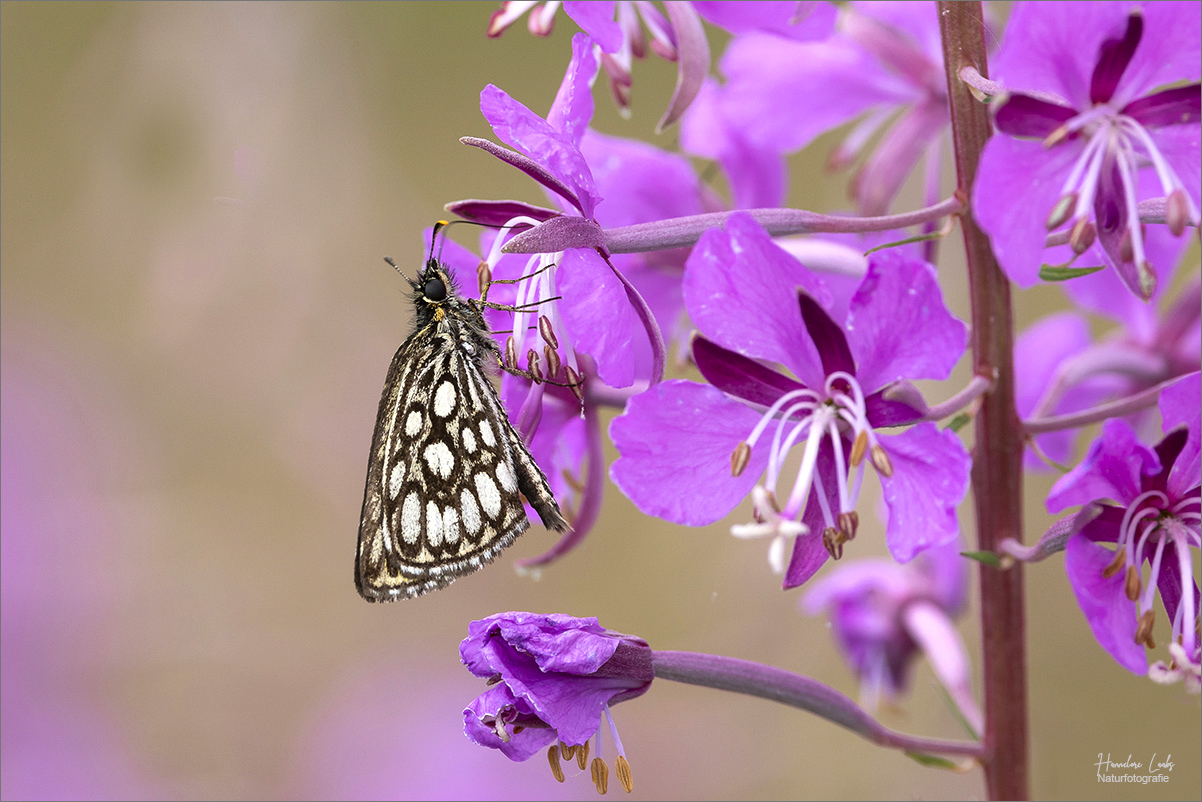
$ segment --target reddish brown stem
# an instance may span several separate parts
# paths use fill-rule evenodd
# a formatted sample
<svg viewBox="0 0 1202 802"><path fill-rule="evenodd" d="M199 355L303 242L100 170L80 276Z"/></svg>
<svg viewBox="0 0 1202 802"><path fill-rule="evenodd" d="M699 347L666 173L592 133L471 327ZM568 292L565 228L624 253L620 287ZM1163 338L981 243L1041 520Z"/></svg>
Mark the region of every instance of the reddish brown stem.
<svg viewBox="0 0 1202 802"><path fill-rule="evenodd" d="M1022 427L1014 405L1013 324L1009 283L997 264L987 236L968 215L961 215L971 297L974 374L997 376L992 390L986 395L975 421L975 445L972 477L979 549L996 553L1003 538L1022 540ZM982 565L980 570L984 692L985 700L984 766L988 796L992 799L1028 799L1028 728L1022 567L1004 571ZM980 2L941 2L937 3L948 87L957 176L957 192L969 199L981 152L992 130L986 107L975 100L958 75L967 65L988 77L983 21Z"/></svg>

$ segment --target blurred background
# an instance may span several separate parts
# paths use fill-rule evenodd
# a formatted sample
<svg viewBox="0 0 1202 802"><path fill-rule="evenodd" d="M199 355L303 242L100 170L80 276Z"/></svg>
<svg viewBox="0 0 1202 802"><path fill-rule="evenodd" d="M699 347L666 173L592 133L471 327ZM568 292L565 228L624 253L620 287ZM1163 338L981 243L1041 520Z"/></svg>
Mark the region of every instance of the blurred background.
<svg viewBox="0 0 1202 802"><path fill-rule="evenodd" d="M478 92L490 81L544 114L562 77L574 25L561 14L553 37L534 39L520 22L497 41L483 35L495 3L289 4L2 4L2 336L3 798L594 798L587 773L556 785L542 757L517 765L463 737L461 711L484 687L459 664L457 648L470 620L508 609L598 616L604 626L645 637L653 647L729 654L798 671L858 695L822 619L804 617L767 567L764 542L737 542L727 531L746 509L707 529L686 529L643 517L610 484L600 522L583 546L533 580L514 573L512 559L542 553L553 539L536 525L492 567L419 601L369 606L354 593L352 567L369 442L386 367L410 327L404 285L381 256L412 266L421 258L421 231L443 215L443 203L465 197L543 200L531 180L456 139L492 135L478 110ZM927 769L793 708L662 681L637 702L615 708L639 798L981 798L981 775ZM1056 559L1028 571L1033 794L1038 798L1164 799L1196 795L1199 785L1199 699L1128 675L1095 645ZM672 92L674 65L652 58L635 65L634 118L621 120L600 80L595 128L673 148L677 134L651 134ZM888 726L937 737L963 737L927 665L917 665L911 695L879 714ZM846 176L823 171L829 137L796 159L791 204L821 211L847 208ZM1099 784L1096 754L1173 757L1172 780L1162 785ZM953 312L967 316L958 235L946 243L941 267ZM1028 539L1051 523L1040 505L1053 476L1028 479ZM1055 289L1019 294L1020 325L1064 304ZM869 521L847 556L885 555L883 536ZM960 622L972 653L979 640L975 605ZM950 396L955 384L927 391L936 400ZM921 205L914 187L897 208Z"/></svg>

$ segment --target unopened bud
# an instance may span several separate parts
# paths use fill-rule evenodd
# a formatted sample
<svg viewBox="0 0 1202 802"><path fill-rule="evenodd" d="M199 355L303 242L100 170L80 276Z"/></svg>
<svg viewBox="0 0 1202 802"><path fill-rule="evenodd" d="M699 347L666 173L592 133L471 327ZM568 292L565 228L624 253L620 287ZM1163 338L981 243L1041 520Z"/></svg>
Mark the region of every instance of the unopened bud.
<svg viewBox="0 0 1202 802"><path fill-rule="evenodd" d="M576 765L579 766L581 771L584 771L588 764L588 741L585 742L576 747Z"/></svg>
<svg viewBox="0 0 1202 802"><path fill-rule="evenodd" d="M1116 552L1113 559L1102 572L1102 576L1107 579L1114 577L1126 565L1126 550L1120 547Z"/></svg>
<svg viewBox="0 0 1202 802"><path fill-rule="evenodd" d="M539 354L533 349L529 349L527 355L527 371L531 374L532 380L536 383L540 383L544 378L539 361Z"/></svg>
<svg viewBox="0 0 1202 802"><path fill-rule="evenodd" d="M837 520L839 530L846 542L854 539L858 530L859 518L858 513L854 510L845 512L839 514Z"/></svg>
<svg viewBox="0 0 1202 802"><path fill-rule="evenodd" d="M608 767L600 757L593 759L591 766L591 775L595 786L599 794L603 795L607 793L608 771Z"/></svg>
<svg viewBox="0 0 1202 802"><path fill-rule="evenodd" d="M558 375L562 364L557 351L552 348L549 344L545 344L543 350L544 355L547 365L547 375L552 377Z"/></svg>
<svg viewBox="0 0 1202 802"><path fill-rule="evenodd" d="M840 532L835 527L828 527L823 530L822 540L823 545L830 555L832 559L838 560L842 557L844 540Z"/></svg>
<svg viewBox="0 0 1202 802"><path fill-rule="evenodd" d="M565 776L562 768L560 764L560 750L556 745L552 745L548 750L547 755L552 774L557 782L562 783L565 781Z"/></svg>
<svg viewBox="0 0 1202 802"><path fill-rule="evenodd" d="M633 789L633 782L629 763L624 755L619 755L615 762L615 774L623 788L627 793L631 793Z"/></svg>
<svg viewBox="0 0 1202 802"><path fill-rule="evenodd" d="M538 321L538 326L540 334L546 343L553 349L558 349L559 344L550 320L545 316L540 315Z"/></svg>
<svg viewBox="0 0 1202 802"><path fill-rule="evenodd" d="M868 443L868 438L866 430L861 430L857 434L852 446L850 457L850 463L852 467L858 467L862 460L866 451Z"/></svg>
<svg viewBox="0 0 1202 802"><path fill-rule="evenodd" d="M1189 210L1187 198L1183 189L1177 187L1168 197L1166 204L1166 221L1170 231L1175 236L1179 236L1183 233L1189 221Z"/></svg>
<svg viewBox="0 0 1202 802"><path fill-rule="evenodd" d="M1134 602L1139 598L1142 588L1142 584L1138 569L1133 565L1128 565L1124 585L1124 590L1127 597L1130 601Z"/></svg>
<svg viewBox="0 0 1202 802"><path fill-rule="evenodd" d="M583 383L582 378L578 372L570 365L564 367L565 373L565 379L569 388L578 401L583 403L584 399Z"/></svg>
<svg viewBox="0 0 1202 802"><path fill-rule="evenodd" d="M1058 228L1070 219L1072 213L1077 203L1078 196L1075 192L1064 195L1060 198L1055 205L1046 222L1046 226L1049 231Z"/></svg>
<svg viewBox="0 0 1202 802"><path fill-rule="evenodd" d="M887 478L891 477L893 473L893 467L887 454L883 448L878 445L874 445L871 449L871 460L878 473Z"/></svg>
<svg viewBox="0 0 1202 802"><path fill-rule="evenodd" d="M731 474L736 477L741 475L749 461L751 453L751 447L744 441L740 441L731 456Z"/></svg>
<svg viewBox="0 0 1202 802"><path fill-rule="evenodd" d="M1069 243L1074 252L1078 254L1083 253L1091 247L1096 239L1097 233L1095 224L1087 219L1082 218L1075 224L1071 230L1069 238Z"/></svg>
<svg viewBox="0 0 1202 802"><path fill-rule="evenodd" d="M1154 609L1150 608L1139 617L1134 638L1134 642L1138 645L1144 645L1151 649L1155 649L1155 642L1152 633L1155 618Z"/></svg>
<svg viewBox="0 0 1202 802"><path fill-rule="evenodd" d="M481 299L486 297L488 288L491 284L491 270L487 262L482 260L477 267L478 291Z"/></svg>

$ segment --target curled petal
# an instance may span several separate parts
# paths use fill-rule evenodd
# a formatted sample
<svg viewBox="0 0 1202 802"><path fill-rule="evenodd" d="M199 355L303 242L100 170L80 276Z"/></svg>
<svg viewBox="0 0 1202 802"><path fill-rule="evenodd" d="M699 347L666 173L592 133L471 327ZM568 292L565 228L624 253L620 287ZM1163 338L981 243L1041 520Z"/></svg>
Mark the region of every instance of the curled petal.
<svg viewBox="0 0 1202 802"><path fill-rule="evenodd" d="M460 137L461 143L480 148L526 173L544 186L562 197L583 213L583 205L571 189L541 165L523 154L504 148L487 140L474 137ZM491 88L498 92L502 91L490 85L485 92Z"/></svg>
<svg viewBox="0 0 1202 802"><path fill-rule="evenodd" d="M695 335L692 344L693 358L704 378L711 384L726 393L766 407L771 405L783 394L803 388L801 384L755 361L722 347L700 335Z"/></svg>
<svg viewBox="0 0 1202 802"><path fill-rule="evenodd" d="M532 205L521 201L509 200L495 201L471 199L467 199L446 204L444 210L468 220L490 226L502 226L515 217L524 216L540 221L544 221L560 215L560 211ZM515 226L514 230L524 230L526 226Z"/></svg>
<svg viewBox="0 0 1202 802"><path fill-rule="evenodd" d="M668 1L664 4L675 34L678 53L678 77L672 97L663 117L657 125L656 132L661 132L680 118L696 96L709 72L710 58L708 43L700 18L689 2Z"/></svg>

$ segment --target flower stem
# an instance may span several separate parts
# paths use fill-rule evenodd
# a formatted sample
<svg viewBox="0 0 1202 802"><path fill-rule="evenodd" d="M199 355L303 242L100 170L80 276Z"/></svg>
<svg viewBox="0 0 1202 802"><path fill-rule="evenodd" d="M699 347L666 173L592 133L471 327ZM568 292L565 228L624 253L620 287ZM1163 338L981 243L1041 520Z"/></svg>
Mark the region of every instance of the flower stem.
<svg viewBox="0 0 1202 802"><path fill-rule="evenodd" d="M900 733L886 728L849 698L835 690L813 679L775 667L731 657L689 652L655 650L651 656L656 679L674 681L756 696L805 710L846 728L879 745L928 754L957 755L980 758L983 747L977 742L934 739Z"/></svg>
<svg viewBox="0 0 1202 802"><path fill-rule="evenodd" d="M1030 435L1080 427L1133 413L1153 407L1158 403L1161 390L1179 378L1175 377L1153 387L1137 393L1081 411L1054 416L1038 417L1023 421L1024 430Z"/></svg>
<svg viewBox="0 0 1202 802"><path fill-rule="evenodd" d="M1023 431L1014 403L1013 324L1009 283L996 262L988 237L967 214L961 216L970 290L974 375L997 376L992 390L983 397L981 409L975 417L975 451L972 473L979 550L996 552L1003 538L1022 542L1022 477ZM1023 574L1021 564L1008 571L980 570L984 692L985 700L984 766L988 797L992 799L1028 799L1028 735ZM983 20L980 2L941 2L937 4L951 115L958 193L969 199L982 150L992 130L986 106L976 101L969 88L959 77L962 69L971 66L986 80L988 76Z"/></svg>

